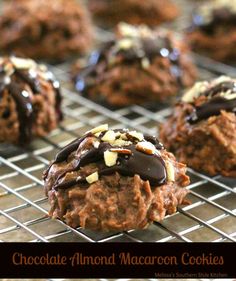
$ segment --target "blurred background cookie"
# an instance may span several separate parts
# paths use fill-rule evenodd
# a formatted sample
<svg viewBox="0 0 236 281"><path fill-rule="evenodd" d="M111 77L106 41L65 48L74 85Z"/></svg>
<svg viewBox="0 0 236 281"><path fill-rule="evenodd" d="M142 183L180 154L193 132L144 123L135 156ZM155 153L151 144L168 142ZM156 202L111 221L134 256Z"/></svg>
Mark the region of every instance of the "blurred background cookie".
<svg viewBox="0 0 236 281"><path fill-rule="evenodd" d="M47 70L46 66L42 65L37 65L33 60L14 57L0 57L0 128L0 142L17 144L22 145L26 145L31 141L34 136L44 136L54 129L62 118L62 113L60 108L61 98L59 86L59 82L54 77L52 73Z"/></svg>
<svg viewBox="0 0 236 281"><path fill-rule="evenodd" d="M139 24L143 23L152 26L158 25L161 23L175 19L178 15L178 10L176 5L172 2L168 0L110 0L88 0L89 8L95 19L102 23L110 25L114 25L122 21L132 24Z"/></svg>
<svg viewBox="0 0 236 281"><path fill-rule="evenodd" d="M226 76L222 76L217 79L210 81L197 82L183 97L181 102L177 103L174 109L172 116L161 126L160 133L160 138L166 147L175 154L178 160L199 171L207 173L211 175L221 174L227 176L236 176L236 84L236 80Z"/></svg>
<svg viewBox="0 0 236 281"><path fill-rule="evenodd" d="M42 59L52 61L60 61L68 58L75 54L82 54L86 52L91 45L92 37L92 30L89 16L82 4L72 0L21 0L15 1L6 1L3 6L3 10L0 17L0 32L1 36L0 45L0 52L6 54L11 54L28 57L36 59Z"/></svg>
<svg viewBox="0 0 236 281"><path fill-rule="evenodd" d="M199 8L195 12L193 16L193 20L192 25L187 34L187 37L193 50L217 60L227 62L231 62L236 60L236 54L235 50L236 40L236 0L215 0L213 1L209 1L206 3L201 4Z"/></svg>
<svg viewBox="0 0 236 281"><path fill-rule="evenodd" d="M84 68L78 63L73 72L76 89L89 98L98 102L104 102L111 105L118 106L126 106L132 104L143 104L153 102L166 101L170 98L176 96L181 89L191 86L194 82L196 77L196 69L189 55L188 47L181 39L177 38L170 32L158 30L152 30L144 26L135 27L125 24L119 24L116 39L106 43L97 51L93 52L90 56L87 67Z"/></svg>

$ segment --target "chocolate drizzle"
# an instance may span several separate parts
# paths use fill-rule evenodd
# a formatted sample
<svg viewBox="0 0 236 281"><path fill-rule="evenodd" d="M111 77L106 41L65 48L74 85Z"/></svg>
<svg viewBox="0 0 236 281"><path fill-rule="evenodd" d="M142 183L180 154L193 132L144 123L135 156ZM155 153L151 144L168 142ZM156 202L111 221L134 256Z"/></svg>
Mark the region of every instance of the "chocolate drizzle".
<svg viewBox="0 0 236 281"><path fill-rule="evenodd" d="M19 124L19 143L22 144L29 143L32 137L32 128L35 116L34 115L33 105L30 96L30 94L25 86L26 83L30 88L33 94L36 95L40 94L41 90L41 86L40 81L37 76L39 71L43 72L46 80L51 82L55 92L56 96L56 103L55 107L58 115L58 120L61 120L62 116L60 109L61 97L59 87L59 83L56 81L51 72L47 71L43 71L36 68L31 70L31 67L23 67L21 68L17 66L11 61L14 57L12 58L4 58L1 63L0 78L0 99L6 89L15 101L18 114ZM21 59L23 64L23 59Z"/></svg>
<svg viewBox="0 0 236 281"><path fill-rule="evenodd" d="M199 106L195 107L193 112L187 117L187 121L192 124L197 122L208 118L215 115L219 115L222 110L223 110L236 113L236 97L230 99L230 95L235 94L236 94L236 82L234 81L225 81L211 87L203 92L202 95L206 96L208 99L206 102ZM224 96L226 95L221 93L228 93L228 99Z"/></svg>
<svg viewBox="0 0 236 281"><path fill-rule="evenodd" d="M86 138L90 136L94 136L90 133L86 134L84 136L73 141L66 146L60 151L57 154L55 158L54 163L59 163L67 160L68 156L79 147L80 143Z"/></svg>
<svg viewBox="0 0 236 281"><path fill-rule="evenodd" d="M203 94L204 95L211 98L212 97L218 94L218 93L230 91L232 93L236 93L236 82L234 81L224 81L222 82L217 84L213 86L206 90Z"/></svg>
<svg viewBox="0 0 236 281"><path fill-rule="evenodd" d="M70 168L62 172L57 178L53 187L55 190L60 189L66 189L71 187L80 182L86 184L86 180L85 176L80 176L71 180L64 180L63 177L68 173L77 171L81 168L89 164L96 163L98 176L115 174L117 172L125 176L133 176L137 174L144 180L148 180L152 186L157 186L165 183L167 178L166 170L164 161L160 155L159 151L163 149L162 145L155 137L145 136L143 141L150 142L155 146L156 150L155 154L148 154L141 151L137 150L136 145L138 141L133 140L128 145L124 147L126 150L130 150L130 154L118 153L116 164L110 167L105 165L104 158L104 152L116 148L121 148L101 140L102 136L96 137L91 133L89 133L84 136L72 142L64 148L57 154L53 163L49 167L44 174L44 180L46 180L49 171L52 165L56 163L60 163L67 160L70 155L75 152L73 163L71 162ZM97 139L100 143L98 147L91 147L87 150L81 151L80 144L90 137ZM118 130L114 131L123 133L128 131ZM79 158L77 155L79 152Z"/></svg>
<svg viewBox="0 0 236 281"><path fill-rule="evenodd" d="M157 186L165 183L166 177L166 172L164 162L162 158L158 154L150 155L144 153L139 151L135 148L135 144L127 147L127 149L131 150L132 154L126 157L121 154L119 155L117 164L111 167L107 167L98 172L101 175L108 175L113 174L117 172L125 176L133 176L137 174L144 180L148 180L152 186Z"/></svg>
<svg viewBox="0 0 236 281"><path fill-rule="evenodd" d="M181 81L182 72L180 62L180 51L174 47L170 39L166 36L159 36L155 38L144 37L136 38L126 37L128 38L118 39L117 41L113 40L109 42L104 44L102 48L98 51L94 52L90 55L89 61L89 65L80 72L80 74L75 77L76 89L85 94L87 90L94 85L101 82L105 79L105 75L101 75L104 73L110 68L119 63L128 64L133 63L137 61L141 64L143 59L146 58L150 61L152 61L154 57L159 56L169 59L171 66L170 70L172 75L176 78L180 86L182 86L182 79ZM122 45L122 40L130 40L131 44L129 48L124 48L119 45Z"/></svg>
<svg viewBox="0 0 236 281"><path fill-rule="evenodd" d="M33 117L34 117L32 104L29 93L16 83L10 83L7 87L16 104L16 106L18 113L18 117L20 121L20 129L19 127L20 135L20 143L26 142L31 139L32 132L31 127L32 129Z"/></svg>

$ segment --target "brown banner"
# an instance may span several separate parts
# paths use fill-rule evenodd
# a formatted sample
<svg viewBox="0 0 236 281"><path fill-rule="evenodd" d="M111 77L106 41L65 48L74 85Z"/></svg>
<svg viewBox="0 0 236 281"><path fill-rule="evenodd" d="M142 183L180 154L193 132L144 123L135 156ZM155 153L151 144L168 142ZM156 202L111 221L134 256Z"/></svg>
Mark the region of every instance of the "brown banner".
<svg viewBox="0 0 236 281"><path fill-rule="evenodd" d="M35 243L0 243L0 278L76 278L229 278L236 277L235 259L231 255L236 252L236 243L125 243Z"/></svg>

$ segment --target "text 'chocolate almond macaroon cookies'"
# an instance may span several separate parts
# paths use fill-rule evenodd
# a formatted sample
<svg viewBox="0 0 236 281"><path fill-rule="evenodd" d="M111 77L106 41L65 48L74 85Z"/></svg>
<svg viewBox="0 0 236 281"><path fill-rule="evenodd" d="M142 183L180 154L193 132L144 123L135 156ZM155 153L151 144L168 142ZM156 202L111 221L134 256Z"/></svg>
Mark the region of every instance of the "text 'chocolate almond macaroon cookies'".
<svg viewBox="0 0 236 281"><path fill-rule="evenodd" d="M28 144L34 136L44 136L55 128L60 120L62 119L62 114L60 109L61 99L59 83L51 72L47 69L45 65L39 65L34 61L30 59L24 59L16 57L1 57L0 62L0 142L24 145Z"/></svg>
<svg viewBox="0 0 236 281"><path fill-rule="evenodd" d="M202 4L195 12L193 16L193 20L192 25L187 34L187 39L188 39L193 50L200 53L220 61L231 62L236 60L235 46L236 44L236 0L212 0Z"/></svg>
<svg viewBox="0 0 236 281"><path fill-rule="evenodd" d="M127 129L115 130L108 129L108 125L101 125L88 132L82 137L75 140L60 151L44 174L45 191L51 205L50 216L64 220L67 224L73 227L80 227L101 231L120 231L145 227L154 221L161 221L166 214L174 214L179 204L186 203L185 198L187 191L184 187L189 184L189 177L185 174L186 166L176 161L173 155L165 150L162 145L155 137L145 136L141 133Z"/></svg>
<svg viewBox="0 0 236 281"><path fill-rule="evenodd" d="M183 96L182 101L176 104L173 114L160 128L160 137L167 149L174 153L179 161L186 163L188 166L200 171L205 172L211 175L222 174L222 175L236 177L236 80L226 76L222 76L214 80L199 82Z"/></svg>
<svg viewBox="0 0 236 281"><path fill-rule="evenodd" d="M175 4L169 0L111 0L88 0L88 4L89 8L95 19L104 24L113 25L119 23L120 21L124 21L131 24L146 24L150 26L155 26L160 24L163 22L170 21L174 19L178 16L178 10Z"/></svg>
<svg viewBox="0 0 236 281"><path fill-rule="evenodd" d="M61 61L74 55L83 54L87 51L91 44L92 37L91 24L89 16L82 4L74 0L19 0L15 1L5 1L0 17L0 32L1 36L0 45L0 52L6 54L10 54L37 59L42 59L52 61Z"/></svg>
<svg viewBox="0 0 236 281"><path fill-rule="evenodd" d="M162 101L167 101L170 97L175 97L180 90L193 84L196 77L196 70L189 56L188 48L182 41L178 39L171 33L162 31L152 30L144 26L134 27L126 24L122 24L118 26L117 38L107 43L99 50L92 53L89 59L88 66L84 68L77 65L77 74L74 70L74 79L77 90L87 97L97 102L103 102L115 106L125 106L133 104L145 104Z"/></svg>

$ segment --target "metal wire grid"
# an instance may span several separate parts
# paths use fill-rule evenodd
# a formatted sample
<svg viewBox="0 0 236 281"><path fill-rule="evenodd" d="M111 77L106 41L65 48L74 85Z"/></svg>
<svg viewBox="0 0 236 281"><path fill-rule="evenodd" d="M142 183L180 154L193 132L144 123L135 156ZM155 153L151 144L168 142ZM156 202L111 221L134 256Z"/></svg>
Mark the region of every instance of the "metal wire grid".
<svg viewBox="0 0 236 281"><path fill-rule="evenodd" d="M36 241L45 242L66 241L115 242L113 241L132 242L172 242L213 241L217 242L224 241L236 242L236 180L220 176L210 177L199 173L191 169L187 169L191 179L189 198L193 204L178 209L178 213L167 217L160 223L155 223L145 230L135 230L119 233L97 233L79 228L73 229L58 220L53 220L47 217L49 205L43 191L43 185L41 177L43 171L55 154L58 148L62 147L91 128L102 123L107 123L113 128L128 127L133 128L149 134L155 134L157 125L169 115L171 110L168 106L157 109L152 109L135 105L117 110L113 110L94 103L75 93L69 81L68 65L64 64L51 68L62 83L64 100L63 107L65 118L58 129L45 138L36 139L28 150L6 146L0 146L0 241ZM197 56L196 62L200 65L200 75L206 77L212 77L214 72L218 74L231 73L232 75L236 73L234 68L214 63L207 59Z"/></svg>

